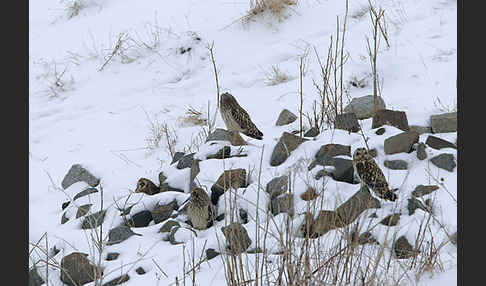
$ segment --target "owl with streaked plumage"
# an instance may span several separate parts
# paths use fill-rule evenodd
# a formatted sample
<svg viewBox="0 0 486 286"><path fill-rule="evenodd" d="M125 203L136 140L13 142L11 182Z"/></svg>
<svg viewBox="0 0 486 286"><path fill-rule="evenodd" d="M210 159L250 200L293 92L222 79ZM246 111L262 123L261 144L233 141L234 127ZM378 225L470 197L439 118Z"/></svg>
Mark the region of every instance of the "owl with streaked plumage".
<svg viewBox="0 0 486 286"><path fill-rule="evenodd" d="M357 148L353 155L353 165L355 172L359 177L361 181L361 184L365 185L381 198L393 201L397 200L397 195L390 190L388 183L383 173L373 158L368 152L365 148Z"/></svg>
<svg viewBox="0 0 486 286"><path fill-rule="evenodd" d="M193 227L199 230L204 230L213 225L214 213L210 198L204 189L200 188L194 188L191 192L188 205L187 206L187 214L190 221Z"/></svg>
<svg viewBox="0 0 486 286"><path fill-rule="evenodd" d="M248 113L240 106L236 100L231 94L227 93L222 93L220 99L220 110L222 118L229 132L230 131L237 131L255 139L261 140L263 138L263 134L256 126L252 121Z"/></svg>

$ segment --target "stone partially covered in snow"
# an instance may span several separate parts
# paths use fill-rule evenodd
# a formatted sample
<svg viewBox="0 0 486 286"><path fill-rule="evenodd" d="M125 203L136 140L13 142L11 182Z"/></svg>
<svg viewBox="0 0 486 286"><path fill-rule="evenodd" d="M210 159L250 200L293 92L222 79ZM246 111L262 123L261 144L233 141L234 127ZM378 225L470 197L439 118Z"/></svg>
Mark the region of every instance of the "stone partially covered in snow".
<svg viewBox="0 0 486 286"><path fill-rule="evenodd" d="M405 236L400 236L393 244L394 253L395 253L397 259L406 259L410 258L414 256L418 253L418 251L414 249L414 248L409 242Z"/></svg>
<svg viewBox="0 0 486 286"><path fill-rule="evenodd" d="M456 132L457 130L457 112L453 112L451 113L447 113L436 115L431 115L430 117L430 121L433 133L441 133Z"/></svg>
<svg viewBox="0 0 486 286"><path fill-rule="evenodd" d="M120 285L128 281L130 278L128 274L124 274L118 277L113 279L106 283L103 283L102 286L111 286Z"/></svg>
<svg viewBox="0 0 486 286"><path fill-rule="evenodd" d="M45 283L44 282L44 281L38 273L37 269L38 268L34 266L31 270L30 268L28 275L29 279L28 285L31 286L40 286Z"/></svg>
<svg viewBox="0 0 486 286"><path fill-rule="evenodd" d="M290 216L294 216L294 199L293 194L283 194L282 196L276 197L271 200L270 206L270 210L273 215L276 215L280 213L286 213Z"/></svg>
<svg viewBox="0 0 486 286"><path fill-rule="evenodd" d="M92 187L96 187L99 183L100 179L91 174L91 173L82 166L79 164L74 164L69 170L67 174L65 176L61 183L62 189L66 189L73 184L81 181L85 182Z"/></svg>
<svg viewBox="0 0 486 286"><path fill-rule="evenodd" d="M102 224L103 223L106 211L107 210L102 210L85 217L82 224L81 228L84 229L88 229L95 228Z"/></svg>
<svg viewBox="0 0 486 286"><path fill-rule="evenodd" d="M72 253L63 257L61 261L61 268L64 270L59 272L61 273L60 277L61 281L68 285L73 286L77 286L85 284L93 281L96 274L100 275L103 271L94 265L92 265L88 259L88 254L77 252Z"/></svg>
<svg viewBox="0 0 486 286"><path fill-rule="evenodd" d="M375 114L374 98L373 95L368 95L361 97L353 98L349 104L344 108L344 113L351 113L349 112L355 113L359 120L370 118ZM385 101L379 95L377 98L377 110L386 109Z"/></svg>
<svg viewBox="0 0 486 286"><path fill-rule="evenodd" d="M80 192L73 197L73 201L74 201L84 196L98 192L98 189L94 188L88 188Z"/></svg>
<svg viewBox="0 0 486 286"><path fill-rule="evenodd" d="M439 150L445 148L450 148L457 149L457 146L454 144L450 142L435 136L431 135L429 135L426 140L425 144L434 149Z"/></svg>
<svg viewBox="0 0 486 286"><path fill-rule="evenodd" d="M221 228L222 231L225 237L226 241L227 248L232 255L237 255L242 253L246 251L252 242L244 226L238 223L233 223L229 225Z"/></svg>
<svg viewBox="0 0 486 286"><path fill-rule="evenodd" d="M394 136L388 137L384 142L384 148L385 154L393 154L405 152L403 153L409 153L412 149L413 144L417 143L419 139L419 133L412 131L407 131L401 133Z"/></svg>
<svg viewBox="0 0 486 286"><path fill-rule="evenodd" d="M109 231L108 236L108 240L107 245L111 245L120 243L124 241L130 237L134 235L138 235L141 236L141 235L134 232L130 229L130 227L122 225L114 228Z"/></svg>
<svg viewBox="0 0 486 286"><path fill-rule="evenodd" d="M275 146L271 155L270 164L272 166L279 166L289 157L291 152L295 150L299 145L308 140L309 139L301 138L300 137L287 132L284 132L278 142Z"/></svg>
<svg viewBox="0 0 486 286"><path fill-rule="evenodd" d="M230 188L237 189L246 186L246 170L242 168L234 169L226 170L220 175L215 184L211 188L211 200L214 205L216 205L219 198L224 192Z"/></svg>
<svg viewBox="0 0 486 286"><path fill-rule="evenodd" d="M286 175L281 175L283 176L276 177L269 181L266 186L266 192L271 196L269 197L274 198L288 191L288 176Z"/></svg>
<svg viewBox="0 0 486 286"><path fill-rule="evenodd" d="M151 212L147 210L143 210L131 216L131 217L126 223L127 226L132 227L145 227L149 225L149 224L153 219L152 214Z"/></svg>
<svg viewBox="0 0 486 286"><path fill-rule="evenodd" d="M155 224L157 224L166 220L171 216L174 211L178 209L178 204L176 200L173 201L167 204L161 205L157 204L154 208L151 213Z"/></svg>
<svg viewBox="0 0 486 286"><path fill-rule="evenodd" d="M344 130L351 132L359 132L360 128L359 122L357 117L355 113L341 113L343 114L338 114L335 119L335 123L334 127L337 129Z"/></svg>
<svg viewBox="0 0 486 286"><path fill-rule="evenodd" d="M169 242L174 245L185 243L191 241L193 237L196 238L197 236L197 232L192 229L184 227L180 227L176 226L172 227L169 235Z"/></svg>
<svg viewBox="0 0 486 286"><path fill-rule="evenodd" d="M287 109L284 109L280 114L276 122L276 126L283 126L289 124L293 122L297 119L297 116L291 112Z"/></svg>
<svg viewBox="0 0 486 286"><path fill-rule="evenodd" d="M408 164L406 161L402 160L385 160L384 162L384 166L390 169L395 170L405 170L408 168Z"/></svg>
<svg viewBox="0 0 486 286"><path fill-rule="evenodd" d="M450 172L453 172L453 170L457 165L455 162L453 154L444 153L431 158L430 160L433 164L439 168L446 170Z"/></svg>
<svg viewBox="0 0 486 286"><path fill-rule="evenodd" d="M397 111L385 109L381 109L376 112L373 117L372 122L372 129L380 127L384 125L388 125L393 126L404 131L408 131L409 129L408 120L405 112L401 111Z"/></svg>

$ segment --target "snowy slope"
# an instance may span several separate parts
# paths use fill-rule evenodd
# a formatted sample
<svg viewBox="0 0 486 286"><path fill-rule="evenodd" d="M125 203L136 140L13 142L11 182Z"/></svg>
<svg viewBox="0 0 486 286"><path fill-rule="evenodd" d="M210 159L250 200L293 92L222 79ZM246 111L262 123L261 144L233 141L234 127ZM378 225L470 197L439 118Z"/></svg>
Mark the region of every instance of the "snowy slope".
<svg viewBox="0 0 486 286"><path fill-rule="evenodd" d="M86 233L80 230L81 218L61 225L61 204L87 187L85 183L77 183L63 192L56 189L72 164L80 163L100 178L104 193L104 204L109 205L134 190L138 179L145 176L157 183L159 171L170 176L173 186L188 190L184 183L189 169L179 170L170 165L171 157L163 140L158 148L148 148L147 138L151 138L150 121L164 123L177 131L178 142L174 149L179 152L196 140L201 128L183 122L188 106L206 113L208 108L214 113L216 105L216 84L207 46L213 43L221 90L232 92L265 135L263 141L249 140L251 145L244 147L249 157L202 161L198 180L209 189L222 171L229 168L260 168L261 145L264 149L261 180L263 184L305 161L305 169L321 145L333 142L350 145L353 151L364 144L361 135L327 129L314 140L302 144L285 163L277 167L269 166L270 155L282 132L298 130L298 120L290 125L278 127L274 123L283 108L299 114L299 57L306 48L310 50L303 84L304 110L309 110L317 94L312 81L320 79L320 70L313 48L324 58L332 34L336 33L336 15L343 21L345 9L344 1L301 1L286 12L289 16L281 22L266 14L243 26L239 20L249 10L249 1L157 1L97 0L87 1L77 16L67 19L66 1L29 1L29 241L35 243L47 231L49 243L62 249L58 260L75 249L95 256ZM390 49L382 41L377 69L383 80L383 97L389 109L406 111L409 125L430 126L429 117L454 107L456 100L456 1L383 0L376 3L386 9ZM105 251L121 253L119 260L106 262L107 281L121 274L120 265L132 278L123 285L167 285L182 273L182 245L172 246L157 234L160 224L134 230L144 236L135 236ZM457 229L456 203L451 197L457 197L456 168L452 174L429 165L410 154L384 155L383 138L373 136L368 143L378 149L378 162L383 169L383 159L403 159L409 162L409 171L384 172L392 186L401 186L404 201L417 184L435 184L424 170L430 169L434 176L443 177L448 192L436 192L437 200L441 202L440 219L451 233ZM344 68L344 80L364 77L370 70L365 38L371 31L369 15L357 16L369 1L350 1L345 48L350 57ZM448 261L445 274L419 281L420 285L456 285L455 247L449 244L444 249ZM217 258L202 266L197 279L221 285L226 283L221 259ZM206 247L219 248L216 237L223 237L218 227L198 232L195 253L200 253L206 240ZM330 180L327 186L331 196L343 202L354 194L356 186ZM120 33L147 44L152 48L130 42L126 44L123 56L117 55L100 70L113 49ZM291 77L290 81L276 85L266 85L266 74L274 64ZM400 222L399 234L409 235L411 241L422 217L409 217ZM132 195L131 200L142 199L145 209L170 199L163 193L153 197ZM241 200L242 206L256 199L257 174L253 174L253 183ZM112 207L104 224L103 234L122 220ZM350 98L371 94L372 86L362 88L349 87ZM95 193L78 204L91 203L97 211L100 207L100 197ZM443 133L436 135L454 143L458 133ZM369 119L362 121L364 133L374 135ZM394 205L384 203L377 216L386 215ZM62 285L58 275L49 276L49 285ZM399 129L386 126L386 137L400 133ZM169 277L162 276L154 264L152 258L157 260ZM62 75L63 88L55 87L56 72ZM249 222L246 226L251 238L255 233L255 222ZM429 152L429 158L442 152L457 154L456 149ZM133 269L142 265L148 274L138 276ZM327 201L323 209L334 209L336 201ZM305 179L297 177L295 187L302 186L302 194ZM305 210L304 201L297 200L296 210ZM226 128L218 114L215 127ZM177 198L181 204L190 194L179 194ZM375 230L377 237L386 231L383 227ZM276 241L269 240L269 248L276 247ZM199 151L202 155L208 147L204 144ZM425 141L427 134L422 134L419 141ZM182 53L180 49L189 47L190 51ZM262 204L269 198L261 196ZM285 220L280 214L276 220Z"/></svg>

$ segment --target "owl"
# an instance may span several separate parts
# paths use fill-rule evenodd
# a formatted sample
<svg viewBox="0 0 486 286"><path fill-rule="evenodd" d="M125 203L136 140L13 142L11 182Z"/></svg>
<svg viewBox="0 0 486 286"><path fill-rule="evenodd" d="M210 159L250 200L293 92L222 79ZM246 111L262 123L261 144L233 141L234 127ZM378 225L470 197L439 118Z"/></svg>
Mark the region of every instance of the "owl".
<svg viewBox="0 0 486 286"><path fill-rule="evenodd" d="M359 148L354 151L353 157L353 165L355 172L359 177L361 181L361 184L365 185L369 188L381 198L393 201L397 200L397 195L393 193L390 189L385 177L383 173L371 155L370 155L365 148Z"/></svg>
<svg viewBox="0 0 486 286"><path fill-rule="evenodd" d="M208 227L212 226L213 222L213 210L210 199L208 195L204 189L200 188L196 188L191 191L188 205L187 203L187 213L188 217L194 228L201 230L207 229Z"/></svg>
<svg viewBox="0 0 486 286"><path fill-rule="evenodd" d="M242 133L252 138L260 140L263 138L263 134L256 126L252 121L248 113L240 106L236 100L231 94L227 93L222 93L220 100L220 110L222 118L229 132L230 131L237 131Z"/></svg>
<svg viewBox="0 0 486 286"><path fill-rule="evenodd" d="M137 183L137 186L135 192L142 192L149 195L153 195L158 193L160 192L160 188L154 184L151 180L144 178L140 178Z"/></svg>

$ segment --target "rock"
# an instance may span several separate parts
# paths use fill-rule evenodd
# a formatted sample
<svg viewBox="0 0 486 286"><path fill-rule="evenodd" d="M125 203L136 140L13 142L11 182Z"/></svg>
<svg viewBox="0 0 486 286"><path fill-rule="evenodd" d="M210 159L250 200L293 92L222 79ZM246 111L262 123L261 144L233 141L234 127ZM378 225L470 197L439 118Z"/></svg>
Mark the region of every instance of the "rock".
<svg viewBox="0 0 486 286"><path fill-rule="evenodd" d="M381 109L376 112L373 116L372 123L372 129L377 128L386 125L393 126L404 131L408 131L409 129L408 120L405 112L401 111L397 111L385 109Z"/></svg>
<svg viewBox="0 0 486 286"><path fill-rule="evenodd" d="M292 194L286 194L281 195L283 196L276 197L271 200L270 206L270 210L274 216L280 213L287 213L291 218L294 214L294 199Z"/></svg>
<svg viewBox="0 0 486 286"><path fill-rule="evenodd" d="M209 155L208 154L207 159L223 159L230 158L231 151L231 147L229 146L224 146L223 148L219 150L216 154Z"/></svg>
<svg viewBox="0 0 486 286"><path fill-rule="evenodd" d="M229 133L227 130L220 128L216 128L214 131L209 134L206 140L206 142L215 141L229 141Z"/></svg>
<svg viewBox="0 0 486 286"><path fill-rule="evenodd" d="M251 244L251 240L245 228L241 224L237 223L233 223L229 225L221 228L226 240L227 249L229 250L231 255L238 255L246 251Z"/></svg>
<svg viewBox="0 0 486 286"><path fill-rule="evenodd" d="M243 224L249 223L248 222L248 212L245 210L241 208L239 210L239 216Z"/></svg>
<svg viewBox="0 0 486 286"><path fill-rule="evenodd" d="M412 215L414 214L416 209L420 209L424 211L428 211L428 208L419 200L414 197L408 199L407 210L408 208L408 215Z"/></svg>
<svg viewBox="0 0 486 286"><path fill-rule="evenodd" d="M216 221L222 221L225 217L225 213L223 213L221 214L216 217Z"/></svg>
<svg viewBox="0 0 486 286"><path fill-rule="evenodd" d="M69 222L69 219L66 214L67 212L68 211L64 212L61 218L61 224L63 224L67 222L68 220Z"/></svg>
<svg viewBox="0 0 486 286"><path fill-rule="evenodd" d="M430 160L433 164L439 168L449 171L449 172L453 172L453 170L456 166L456 164L454 160L454 155L452 154L444 153L431 158Z"/></svg>
<svg viewBox="0 0 486 286"><path fill-rule="evenodd" d="M105 217L106 210L102 210L87 216L84 219L81 228L84 229L88 229L95 228L102 224L104 220L104 215Z"/></svg>
<svg viewBox="0 0 486 286"><path fill-rule="evenodd" d="M193 237L197 237L197 233L192 229L184 227L176 227L178 226L171 228L171 230L169 236L169 242L173 245L182 244L188 241Z"/></svg>
<svg viewBox="0 0 486 286"><path fill-rule="evenodd" d="M149 225L149 224L153 219L152 214L151 212L147 210L143 210L131 216L131 218L126 222L126 226L131 227L145 227Z"/></svg>
<svg viewBox="0 0 486 286"><path fill-rule="evenodd" d="M63 211L68 205L69 207L70 201L68 201L61 204L63 205L61 206L62 208Z"/></svg>
<svg viewBox="0 0 486 286"><path fill-rule="evenodd" d="M337 207L335 211L338 217L337 224L338 227L342 227L348 225L354 221L361 213L368 209L375 208L381 208L381 205L378 199L374 198L367 187L364 186L350 198L338 207Z"/></svg>
<svg viewBox="0 0 486 286"><path fill-rule="evenodd" d="M457 232L454 232L449 238L452 244L453 243L455 245L457 245Z"/></svg>
<svg viewBox="0 0 486 286"><path fill-rule="evenodd" d="M377 129L375 133L377 135L383 135L385 133L386 129L382 127L378 129Z"/></svg>
<svg viewBox="0 0 486 286"><path fill-rule="evenodd" d="M86 214L90 211L92 204L87 204L80 206L77 211L75 218L78 218Z"/></svg>
<svg viewBox="0 0 486 286"><path fill-rule="evenodd" d="M273 150L270 161L270 166L277 166L281 164L289 157L291 152L295 150L299 145L308 140L309 139L301 138L300 137L287 132L284 132L280 139Z"/></svg>
<svg viewBox="0 0 486 286"><path fill-rule="evenodd" d="M174 164L174 163L179 161L185 154L186 153L180 152L176 152L173 157L173 159L171 163L171 165Z"/></svg>
<svg viewBox="0 0 486 286"><path fill-rule="evenodd" d="M389 137L384 141L384 150L387 155L392 154L406 152L404 153L409 153L412 149L413 144L417 143L419 139L419 134L413 131L408 131Z"/></svg>
<svg viewBox="0 0 486 286"><path fill-rule="evenodd" d="M120 243L124 241L130 237L134 235L138 235L141 236L141 235L132 231L129 227L122 225L121 225L110 230L108 234L108 240L107 245L111 245Z"/></svg>
<svg viewBox="0 0 486 286"><path fill-rule="evenodd" d="M311 127L309 130L304 133L304 137L315 137L319 135L320 134L319 129L315 127Z"/></svg>
<svg viewBox="0 0 486 286"><path fill-rule="evenodd" d="M29 270L28 275L28 280L29 278L28 285L31 286L41 286L43 283L44 285L44 280L42 279L38 273L37 268L35 265L33 268Z"/></svg>
<svg viewBox="0 0 486 286"><path fill-rule="evenodd" d="M357 117L355 113L341 113L343 114L338 114L335 119L335 123L334 125L335 129L339 129L344 130L351 132L359 132L360 128L360 126Z"/></svg>
<svg viewBox="0 0 486 286"><path fill-rule="evenodd" d="M439 133L456 132L457 130L457 112L453 112L451 113L447 113L436 115L431 115L430 117L430 121L433 134L434 133Z"/></svg>
<svg viewBox="0 0 486 286"><path fill-rule="evenodd" d="M129 276L128 274L124 274L120 276L116 278L115 278L110 281L106 283L102 284L102 286L112 286L119 285L129 280Z"/></svg>
<svg viewBox="0 0 486 286"><path fill-rule="evenodd" d="M181 157L178 161L176 168L178 169L182 169L191 167L193 163L193 158L195 154L196 153L192 153L185 155Z"/></svg>
<svg viewBox="0 0 486 286"><path fill-rule="evenodd" d="M289 124L293 122L297 119L297 116L288 110L286 109L284 109L280 114L277 120L276 125L277 126L283 126Z"/></svg>
<svg viewBox="0 0 486 286"><path fill-rule="evenodd" d="M407 259L412 257L416 255L418 253L408 241L405 236L401 236L394 242L393 247L395 254L398 259Z"/></svg>
<svg viewBox="0 0 486 286"><path fill-rule="evenodd" d="M430 147L434 149L439 150L445 148L452 148L457 149L457 146L452 143L437 137L430 135L429 135L425 143L426 144Z"/></svg>
<svg viewBox="0 0 486 286"><path fill-rule="evenodd" d="M220 175L215 184L211 188L211 200L214 205L217 205L218 200L221 195L227 190L231 187L236 190L237 189L246 186L246 170L242 168L234 169L226 170Z"/></svg>
<svg viewBox="0 0 486 286"><path fill-rule="evenodd" d="M276 197L288 191L288 184L289 186L288 180L288 176L286 175L281 175L283 176L276 177L269 181L266 186L266 191L270 196L271 199Z"/></svg>
<svg viewBox="0 0 486 286"><path fill-rule="evenodd" d="M347 113L351 112L355 113L359 120L370 118L374 115L375 111L374 100L373 94L361 97L353 98L351 102L344 108L344 112ZM377 99L377 110L386 109L386 105L382 98L378 96Z"/></svg>
<svg viewBox="0 0 486 286"><path fill-rule="evenodd" d="M251 254L263 253L263 250L259 247L255 247L257 248L252 248L247 250L246 253Z"/></svg>
<svg viewBox="0 0 486 286"><path fill-rule="evenodd" d="M425 150L426 149L426 145L424 143L420 142L417 146L417 157L419 160L423 160L427 158L427 154Z"/></svg>
<svg viewBox="0 0 486 286"><path fill-rule="evenodd" d="M151 214L155 224L157 224L166 220L171 216L173 212L179 208L179 207L176 200L175 200L170 203L163 205L159 205L158 203L152 211Z"/></svg>
<svg viewBox="0 0 486 286"><path fill-rule="evenodd" d="M329 162L332 162L332 158L336 156L343 155L350 156L351 158L351 147L347 145L335 144L325 144L327 145L322 145L318 151L315 156L315 163L322 166L329 165Z"/></svg>
<svg viewBox="0 0 486 286"><path fill-rule="evenodd" d="M218 256L220 253L216 251L212 248L208 248L207 250L206 248L206 257L208 261Z"/></svg>
<svg viewBox="0 0 486 286"><path fill-rule="evenodd" d="M398 213L393 214L389 215L382 220L381 219L380 224L388 226L396 226L398 223L400 219L400 214Z"/></svg>
<svg viewBox="0 0 486 286"><path fill-rule="evenodd" d="M329 231L338 227L337 224L338 217L335 211L325 210L321 210L319 213L318 217L314 220L312 221L312 225L310 228L310 236L312 239L325 234ZM304 235L306 232L305 230Z"/></svg>
<svg viewBox="0 0 486 286"><path fill-rule="evenodd" d="M330 165L334 167L334 170L331 171L331 177L336 181L344 182L352 184L357 184L360 183L356 181L354 175L354 169L352 164L352 160L345 159L339 158L332 158Z"/></svg>
<svg viewBox="0 0 486 286"><path fill-rule="evenodd" d="M318 195L315 189L311 187L307 187L309 188L305 192L300 195L300 198L305 201L310 201L315 199L319 196Z"/></svg>
<svg viewBox="0 0 486 286"><path fill-rule="evenodd" d="M62 269L60 277L61 281L68 285L73 286L77 286L85 284L94 281L94 277L102 273L101 269L91 264L87 258L88 254L77 252L72 253L63 257L61 261L61 269Z"/></svg>
<svg viewBox="0 0 486 286"><path fill-rule="evenodd" d="M172 228L173 227L175 226L180 227L180 223L174 220L168 220L162 225L158 232L161 233L163 233L170 232Z"/></svg>
<svg viewBox="0 0 486 286"><path fill-rule="evenodd" d="M421 197L425 195L427 195L439 189L439 186L435 185L418 185L412 193L413 196L416 197Z"/></svg>
<svg viewBox="0 0 486 286"><path fill-rule="evenodd" d="M408 168L408 164L406 161L402 160L385 160L384 162L384 166L390 169L395 170L405 170Z"/></svg>
<svg viewBox="0 0 486 286"><path fill-rule="evenodd" d="M409 128L410 131L414 131L416 132L420 135L426 133L432 133L432 128L430 127L426 127L415 125L410 125Z"/></svg>
<svg viewBox="0 0 486 286"><path fill-rule="evenodd" d="M137 267L139 268L135 268L137 269L135 270L137 274L142 275L146 273L146 271L141 267Z"/></svg>
<svg viewBox="0 0 486 286"><path fill-rule="evenodd" d="M81 181L85 182L92 187L96 187L99 184L100 180L93 175L87 170L79 164L75 164L73 165L72 165L68 172L65 176L61 183L62 189L66 189L73 184Z"/></svg>
<svg viewBox="0 0 486 286"><path fill-rule="evenodd" d="M74 201L77 200L77 199L90 194L98 192L98 189L94 188L88 188L86 189L81 192L80 192L74 196L72 200Z"/></svg>
<svg viewBox="0 0 486 286"><path fill-rule="evenodd" d="M119 256L120 254L115 252L111 252L107 254L106 261L111 261L116 260Z"/></svg>
<svg viewBox="0 0 486 286"><path fill-rule="evenodd" d="M379 244L375 237L369 232L363 232L358 238L358 244L360 245L369 244L367 243L374 244Z"/></svg>
<svg viewBox="0 0 486 286"><path fill-rule="evenodd" d="M158 178L159 176L159 186L163 184L166 180L168 178L162 173L164 172L160 172Z"/></svg>
<svg viewBox="0 0 486 286"><path fill-rule="evenodd" d="M319 170L316 174L315 179L318 180L323 177L326 176L331 176L331 173L330 173L324 169Z"/></svg>

